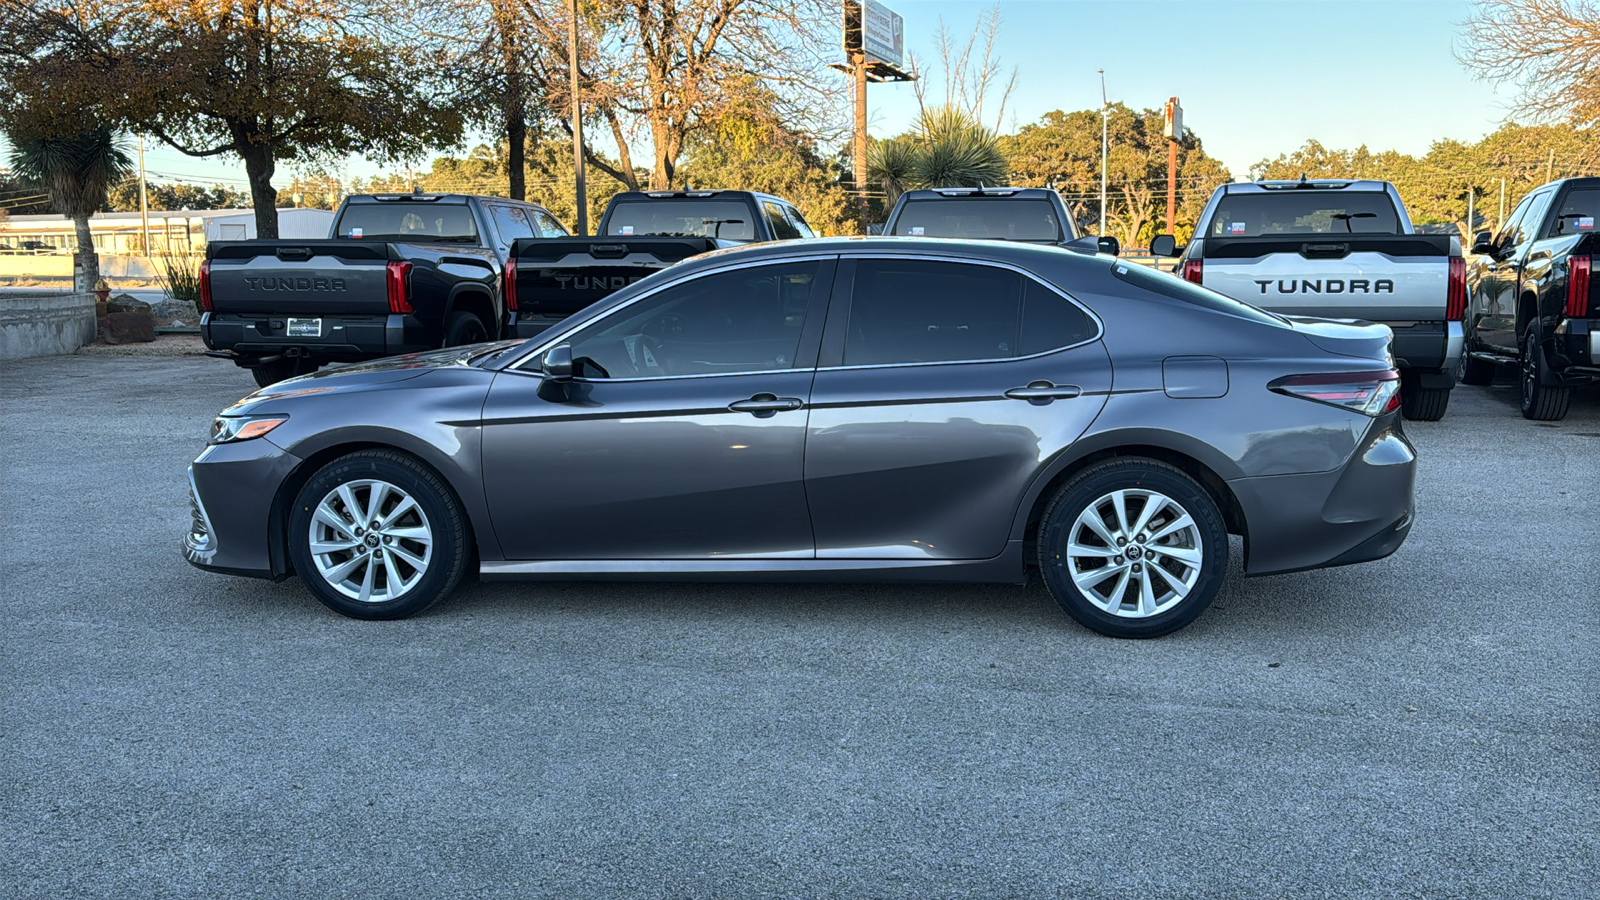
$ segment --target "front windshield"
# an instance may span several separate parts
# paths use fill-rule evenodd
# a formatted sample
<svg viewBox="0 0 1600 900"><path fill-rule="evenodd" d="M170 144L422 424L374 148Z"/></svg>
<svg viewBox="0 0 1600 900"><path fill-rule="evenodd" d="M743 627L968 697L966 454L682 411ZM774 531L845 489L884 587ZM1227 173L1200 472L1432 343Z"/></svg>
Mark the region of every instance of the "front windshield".
<svg viewBox="0 0 1600 900"><path fill-rule="evenodd" d="M895 222L893 235L978 239L991 239L1038 242L1056 242L1062 240L1062 228L1054 205L1045 199L1021 199L1006 197L956 197L905 202Z"/></svg>
<svg viewBox="0 0 1600 900"><path fill-rule="evenodd" d="M729 241L754 242L756 234L752 211L748 205L740 201L680 198L619 201L610 210L605 232L606 236L657 236L718 238Z"/></svg>
<svg viewBox="0 0 1600 900"><path fill-rule="evenodd" d="M341 215L335 229L335 237L342 239L399 241L415 243L432 242L477 243L478 231L469 207L461 204L442 204L437 202L397 201L383 201L348 205Z"/></svg>
<svg viewBox="0 0 1600 900"><path fill-rule="evenodd" d="M1378 191L1338 191L1286 188L1256 193L1225 194L1218 205L1208 235L1214 237L1248 237L1282 235L1345 234L1399 234L1399 223L1395 206L1387 193Z"/></svg>

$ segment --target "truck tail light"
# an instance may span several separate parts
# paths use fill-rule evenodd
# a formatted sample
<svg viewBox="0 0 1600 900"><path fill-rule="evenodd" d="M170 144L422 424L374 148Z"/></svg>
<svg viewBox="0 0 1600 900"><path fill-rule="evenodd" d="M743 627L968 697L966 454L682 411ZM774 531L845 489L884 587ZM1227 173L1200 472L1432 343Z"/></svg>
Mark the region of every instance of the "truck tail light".
<svg viewBox="0 0 1600 900"><path fill-rule="evenodd" d="M1199 284L1203 284L1203 260L1195 259L1184 261L1181 274L1182 278L1193 283Z"/></svg>
<svg viewBox="0 0 1600 900"><path fill-rule="evenodd" d="M1400 406L1400 378L1397 369L1391 368L1386 370L1346 373L1332 373L1288 376L1274 380L1267 386L1274 392L1340 407L1375 417L1392 411Z"/></svg>
<svg viewBox="0 0 1600 900"><path fill-rule="evenodd" d="M414 264L408 261L390 261L387 265L387 275L386 279L389 309L393 313L409 313L414 311L410 298L410 274Z"/></svg>
<svg viewBox="0 0 1600 900"><path fill-rule="evenodd" d="M200 301L203 311L209 312L214 310L212 294L211 282L210 259L201 261L198 278Z"/></svg>
<svg viewBox="0 0 1600 900"><path fill-rule="evenodd" d="M1446 318L1451 321L1461 321L1465 318L1466 298L1465 269L1464 260L1460 258L1449 258Z"/></svg>
<svg viewBox="0 0 1600 900"><path fill-rule="evenodd" d="M503 290L505 307L509 311L514 312L518 309L516 289L516 262L514 258L507 258L504 269L504 286Z"/></svg>
<svg viewBox="0 0 1600 900"><path fill-rule="evenodd" d="M1565 313L1568 318L1581 318L1589 316L1588 303L1592 258L1574 256L1569 259L1569 267Z"/></svg>

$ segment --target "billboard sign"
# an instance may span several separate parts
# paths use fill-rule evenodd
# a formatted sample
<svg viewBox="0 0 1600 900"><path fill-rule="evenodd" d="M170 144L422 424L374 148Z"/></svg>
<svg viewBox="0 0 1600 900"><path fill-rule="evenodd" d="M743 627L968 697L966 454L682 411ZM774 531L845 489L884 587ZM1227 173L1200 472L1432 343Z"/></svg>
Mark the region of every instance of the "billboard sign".
<svg viewBox="0 0 1600 900"><path fill-rule="evenodd" d="M847 53L862 52L869 61L877 61L899 69L904 63L904 29L902 17L875 0L844 0L845 32L845 49Z"/></svg>

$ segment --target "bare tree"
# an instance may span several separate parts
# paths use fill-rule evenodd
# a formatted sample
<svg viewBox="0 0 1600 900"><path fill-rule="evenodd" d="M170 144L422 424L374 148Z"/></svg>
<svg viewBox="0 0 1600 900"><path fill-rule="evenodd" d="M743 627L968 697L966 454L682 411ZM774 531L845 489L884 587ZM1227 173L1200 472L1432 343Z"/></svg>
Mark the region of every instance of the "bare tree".
<svg viewBox="0 0 1600 900"><path fill-rule="evenodd" d="M939 58L944 95L942 101L930 102L927 92L931 80L922 78L913 83L919 106L925 115L931 108L944 107L958 110L980 125L985 123L985 106L994 111L992 131L1001 131L1006 105L1018 79L1016 67L1005 73L996 46L1003 21L998 3L983 12L964 43L960 44L941 17L935 41ZM922 68L912 54L912 68L920 72ZM998 97L990 97L997 90Z"/></svg>
<svg viewBox="0 0 1600 900"><path fill-rule="evenodd" d="M1513 112L1535 121L1548 122L1566 119L1580 125L1600 122L1600 3L1595 0L1481 0L1464 26L1463 44L1457 51L1458 58L1484 80L1513 83L1522 90Z"/></svg>

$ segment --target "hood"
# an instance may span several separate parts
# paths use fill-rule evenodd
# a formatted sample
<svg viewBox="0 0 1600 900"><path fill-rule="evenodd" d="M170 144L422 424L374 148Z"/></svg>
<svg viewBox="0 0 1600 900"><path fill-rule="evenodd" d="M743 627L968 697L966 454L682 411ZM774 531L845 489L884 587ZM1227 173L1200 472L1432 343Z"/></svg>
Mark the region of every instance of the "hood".
<svg viewBox="0 0 1600 900"><path fill-rule="evenodd" d="M1394 365L1390 348L1393 332L1388 326L1354 319L1334 319L1300 316L1281 316L1294 330L1320 349L1340 355L1381 361L1386 365Z"/></svg>
<svg viewBox="0 0 1600 900"><path fill-rule="evenodd" d="M386 358L358 364L338 366L283 381L261 389L230 406L223 414L236 415L267 402L317 394L352 391L404 381L441 369L468 368L470 359L522 344L518 339L452 347L431 351Z"/></svg>

